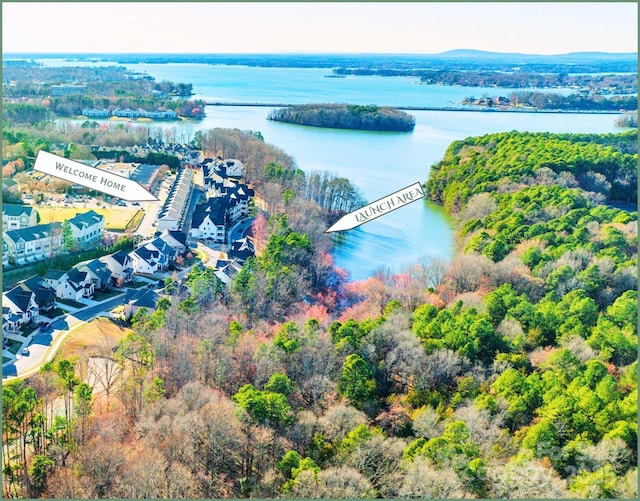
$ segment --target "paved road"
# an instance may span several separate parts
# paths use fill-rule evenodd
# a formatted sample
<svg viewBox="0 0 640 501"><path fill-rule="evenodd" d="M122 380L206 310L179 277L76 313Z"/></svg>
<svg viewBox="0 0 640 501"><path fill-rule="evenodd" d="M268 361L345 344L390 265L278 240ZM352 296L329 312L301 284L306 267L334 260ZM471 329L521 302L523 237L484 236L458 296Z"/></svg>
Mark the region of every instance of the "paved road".
<svg viewBox="0 0 640 501"><path fill-rule="evenodd" d="M230 229L228 233L228 249L231 249L231 242L238 239L243 238L253 222L256 217L249 217L251 218L244 219L239 222Z"/></svg>
<svg viewBox="0 0 640 501"><path fill-rule="evenodd" d="M104 312L112 309L126 302L135 291L127 288L124 293L119 296L107 299L99 304L81 309L76 312L68 314L52 323L52 328L47 332L37 334L30 345L28 355L18 354L18 359L11 364L4 367L2 371L3 379L22 378L36 373L43 364L52 359L69 332Z"/></svg>

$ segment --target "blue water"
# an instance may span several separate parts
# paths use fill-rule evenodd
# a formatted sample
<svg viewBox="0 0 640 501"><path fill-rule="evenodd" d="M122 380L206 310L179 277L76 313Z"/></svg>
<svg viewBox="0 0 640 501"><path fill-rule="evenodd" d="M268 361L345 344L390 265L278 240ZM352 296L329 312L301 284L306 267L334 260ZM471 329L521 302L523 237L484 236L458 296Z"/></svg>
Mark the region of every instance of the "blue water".
<svg viewBox="0 0 640 501"><path fill-rule="evenodd" d="M412 133L388 133L314 128L268 121L269 107L208 107L205 119L198 123L157 124L162 127L175 128L179 140L188 140L197 130L218 127L261 131L266 141L279 147L292 156L299 167L308 172L315 170L332 172L348 178L360 188L366 198L371 201L418 181L424 182L428 177L429 167L440 160L451 141L466 137L510 130L533 131L599 133L620 131L614 125L615 115L547 114L476 112L415 111L416 127ZM126 66L133 70L150 74L158 80L192 83L197 97L213 101L285 103L334 102L404 106L451 106L467 96L509 95L510 89L450 87L418 84L415 77L370 77L324 78L330 69L264 68L191 64L138 64ZM454 251L452 222L440 208L421 200L345 233L336 243L334 258L336 264L349 272L352 279L363 279L382 266L398 271L425 255L451 259Z"/></svg>

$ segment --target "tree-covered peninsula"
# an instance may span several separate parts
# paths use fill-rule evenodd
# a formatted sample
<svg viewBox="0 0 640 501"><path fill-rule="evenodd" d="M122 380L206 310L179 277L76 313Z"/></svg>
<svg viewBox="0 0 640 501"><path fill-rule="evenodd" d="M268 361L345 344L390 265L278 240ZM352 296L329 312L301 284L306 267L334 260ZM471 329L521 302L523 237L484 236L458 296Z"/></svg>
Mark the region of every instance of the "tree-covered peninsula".
<svg viewBox="0 0 640 501"><path fill-rule="evenodd" d="M411 115L396 109L388 107L380 107L373 105L329 104L308 104L287 107L273 110L268 116L269 120L319 127L332 128L364 130L406 132L412 131L415 125L415 118Z"/></svg>
<svg viewBox="0 0 640 501"><path fill-rule="evenodd" d="M3 384L3 498L321 498L619 498L637 499L637 213L616 206L633 209L637 193L637 134L601 134L498 133L454 142L428 176L427 193L457 220L458 251L450 263L429 257L398 271L382 268L364 282L349 282L332 263L325 213L358 205L357 194L346 179L302 172L285 152L264 143L259 133L217 129L199 133L193 142L210 158L243 158L246 176L264 203L251 228L257 251L226 288L210 266L194 266L179 284L177 276L166 278L163 297L155 313L142 308L125 327L101 318L91 345L71 340L37 375Z"/></svg>

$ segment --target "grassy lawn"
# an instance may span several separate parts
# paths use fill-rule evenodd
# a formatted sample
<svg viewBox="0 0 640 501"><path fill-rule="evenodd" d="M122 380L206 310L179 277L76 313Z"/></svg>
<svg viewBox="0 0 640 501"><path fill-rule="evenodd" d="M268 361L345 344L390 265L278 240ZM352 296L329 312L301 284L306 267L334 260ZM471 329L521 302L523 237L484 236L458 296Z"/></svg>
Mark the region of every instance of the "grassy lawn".
<svg viewBox="0 0 640 501"><path fill-rule="evenodd" d="M11 360L3 356L2 359L2 363L3 365Z"/></svg>
<svg viewBox="0 0 640 501"><path fill-rule="evenodd" d="M15 355L23 344L19 342L11 339L10 339L8 340L7 341L7 350L10 352Z"/></svg>
<svg viewBox="0 0 640 501"><path fill-rule="evenodd" d="M83 213L92 210L105 217L105 229L110 230L120 230L124 231L131 220L140 212L137 208L121 207L99 208L90 209L71 207L38 206L37 210L40 216L40 222L43 224L53 221L61 222L74 216L78 213Z"/></svg>
<svg viewBox="0 0 640 501"><path fill-rule="evenodd" d="M126 287L137 289L138 288L148 285L148 282L144 281L133 281L126 284Z"/></svg>
<svg viewBox="0 0 640 501"><path fill-rule="evenodd" d="M57 299L56 301L62 304L63 304L76 308L83 308L87 305L68 299Z"/></svg>
<svg viewBox="0 0 640 501"><path fill-rule="evenodd" d="M41 311L39 315L44 316L50 319L52 319L60 315L67 313L66 311L58 307L56 307L49 312L45 311Z"/></svg>
<svg viewBox="0 0 640 501"><path fill-rule="evenodd" d="M129 221L124 229L125 230L136 231L141 223L143 218L144 218L145 212L139 209Z"/></svg>
<svg viewBox="0 0 640 501"><path fill-rule="evenodd" d="M90 322L72 331L63 344L56 355L56 360L67 359L76 359L85 360L90 357L99 355L101 348L106 345L111 349L132 330L119 326L111 320L106 318L96 318Z"/></svg>
<svg viewBox="0 0 640 501"><path fill-rule="evenodd" d="M100 301L119 295L123 293L123 291L121 290L112 290L110 291L95 291L92 299L96 301Z"/></svg>

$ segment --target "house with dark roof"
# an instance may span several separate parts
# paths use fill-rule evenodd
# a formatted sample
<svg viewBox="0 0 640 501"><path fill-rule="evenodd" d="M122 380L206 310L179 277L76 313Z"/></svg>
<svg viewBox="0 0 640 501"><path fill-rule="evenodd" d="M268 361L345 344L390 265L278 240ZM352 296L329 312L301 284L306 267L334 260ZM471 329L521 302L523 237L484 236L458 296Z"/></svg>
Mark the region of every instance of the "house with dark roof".
<svg viewBox="0 0 640 501"><path fill-rule="evenodd" d="M142 289L136 290L129 300L124 309L124 314L126 318L130 318L143 308L150 314L156 311L157 307L157 304L161 297L157 292L152 289L146 288Z"/></svg>
<svg viewBox="0 0 640 501"><path fill-rule="evenodd" d="M2 330L3 336L6 334L17 334L20 332L20 328L22 324L22 317L15 313L13 313L9 307L3 306L2 311ZM7 339L3 337L3 348L5 347L5 343Z"/></svg>
<svg viewBox="0 0 640 501"><path fill-rule="evenodd" d="M37 212L35 208L31 206L14 204L2 204L2 222L4 231L19 229L37 225Z"/></svg>
<svg viewBox="0 0 640 501"><path fill-rule="evenodd" d="M82 262L75 265L74 268L87 273L91 282L94 286L94 289L101 290L109 290L113 287L112 273L107 264L97 259L93 259L93 260Z"/></svg>
<svg viewBox="0 0 640 501"><path fill-rule="evenodd" d="M55 289L42 277L34 274L33 276L25 280L18 282L17 286L28 292L32 292L35 296L35 298L39 311L49 311L55 307L55 302L56 296Z"/></svg>
<svg viewBox="0 0 640 501"><path fill-rule="evenodd" d="M159 265L160 255L159 251L150 249L146 247L141 246L130 252L129 255L132 260L132 265L134 273L141 273L154 274L159 270L160 264Z"/></svg>
<svg viewBox="0 0 640 501"><path fill-rule="evenodd" d="M192 218L192 222L191 235L196 238L207 241L211 241L215 243L224 243L226 232L226 210L220 198L210 198L207 202L196 206Z"/></svg>
<svg viewBox="0 0 640 501"><path fill-rule="evenodd" d="M118 251L109 255L98 258L102 262L110 269L113 285L118 285L118 282L130 282L133 277L133 261L130 255L120 249Z"/></svg>
<svg viewBox="0 0 640 501"><path fill-rule="evenodd" d="M94 293L94 286L89 277L87 272L73 268L65 273L58 281L59 284L56 288L56 296L59 298L70 299L74 301L81 302L85 299L90 299Z"/></svg>
<svg viewBox="0 0 640 501"><path fill-rule="evenodd" d="M3 237L7 244L8 263L21 264L37 261L49 257L60 249L61 245L61 224L57 222L52 223L43 224L15 230L5 231Z"/></svg>
<svg viewBox="0 0 640 501"><path fill-rule="evenodd" d="M221 259L218 259L215 265L215 270L214 274L225 286L229 284L237 273L239 273L242 268L242 264L239 260L235 259L229 259L225 260Z"/></svg>
<svg viewBox="0 0 640 501"><path fill-rule="evenodd" d="M77 213L75 217L68 219L71 227L75 244L80 248L85 248L94 243L102 238L104 227L104 216L101 215L92 210L84 213Z"/></svg>
<svg viewBox="0 0 640 501"><path fill-rule="evenodd" d="M229 249L228 254L229 258L234 258L242 262L244 262L247 258L255 256L255 248L252 237L248 236L240 239L234 240L231 244L231 249Z"/></svg>
<svg viewBox="0 0 640 501"><path fill-rule="evenodd" d="M159 270L166 270L170 264L175 263L177 256L177 252L169 245L163 240L159 238L156 238L140 245L148 248L152 250L157 250L159 253L159 257L158 261L159 265Z"/></svg>
<svg viewBox="0 0 640 501"><path fill-rule="evenodd" d="M61 284L65 276L66 272L61 270L49 269L44 274L43 278L49 285L55 289Z"/></svg>
<svg viewBox="0 0 640 501"><path fill-rule="evenodd" d="M7 318L22 326L34 321L38 321L39 310L34 293L19 286L15 286L7 292L3 292L2 298L3 312L5 307L8 308ZM3 320L4 322L4 313Z"/></svg>
<svg viewBox="0 0 640 501"><path fill-rule="evenodd" d="M187 236L184 232L171 230L163 230L158 237L174 249L178 254L182 254L186 252L189 248L187 240Z"/></svg>
<svg viewBox="0 0 640 501"><path fill-rule="evenodd" d="M232 189L228 190L226 194L223 198L223 202L227 209L231 222L236 222L240 219L248 216L249 206L249 202L254 195L254 190L243 184L239 183Z"/></svg>

